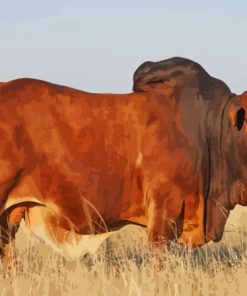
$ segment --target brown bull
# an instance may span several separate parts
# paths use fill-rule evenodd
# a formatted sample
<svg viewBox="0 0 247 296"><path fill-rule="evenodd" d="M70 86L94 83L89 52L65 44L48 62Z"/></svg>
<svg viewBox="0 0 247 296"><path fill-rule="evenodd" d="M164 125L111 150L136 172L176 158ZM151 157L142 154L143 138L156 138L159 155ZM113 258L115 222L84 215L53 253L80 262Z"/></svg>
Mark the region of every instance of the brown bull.
<svg viewBox="0 0 247 296"><path fill-rule="evenodd" d="M13 238L22 218L33 232L55 247L66 244L70 247L75 241L79 243L93 233L106 233L102 238L109 236L109 231L125 223L136 223L147 226L149 241L156 242L163 239L167 242L177 237L185 244L191 243L193 247L199 246L210 240L217 240L221 238L229 212L237 203L246 204L245 192L247 162L245 108L247 108L247 97L233 95L224 83L208 75L200 65L187 59L175 58L156 63L146 62L135 71L133 93L127 94L99 94L89 93L33 79L20 79L0 85L0 201L2 237L2 246L9 242L4 233L8 230Z"/></svg>

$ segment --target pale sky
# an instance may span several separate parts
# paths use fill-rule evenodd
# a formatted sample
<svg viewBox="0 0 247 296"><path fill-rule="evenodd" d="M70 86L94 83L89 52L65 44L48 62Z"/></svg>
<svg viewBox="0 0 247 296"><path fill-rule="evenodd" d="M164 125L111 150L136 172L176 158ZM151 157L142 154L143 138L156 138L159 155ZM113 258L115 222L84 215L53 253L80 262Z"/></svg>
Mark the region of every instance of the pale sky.
<svg viewBox="0 0 247 296"><path fill-rule="evenodd" d="M0 0L0 81L6 81L22 77L33 77L94 92L131 92L133 71L144 61L150 60L155 61L177 56L187 57L198 62L212 75L225 81L233 92L240 93L247 89L247 0L209 0L205 1L195 0L180 1L154 0L127 0L123 1L111 0L44 0L40 1L30 0Z"/></svg>

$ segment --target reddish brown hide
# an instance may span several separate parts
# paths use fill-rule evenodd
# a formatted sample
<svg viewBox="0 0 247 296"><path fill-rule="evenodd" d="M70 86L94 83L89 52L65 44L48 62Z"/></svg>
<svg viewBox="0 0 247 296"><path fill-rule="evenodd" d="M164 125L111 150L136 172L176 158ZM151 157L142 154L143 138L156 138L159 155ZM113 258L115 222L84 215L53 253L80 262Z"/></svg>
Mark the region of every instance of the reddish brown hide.
<svg viewBox="0 0 247 296"><path fill-rule="evenodd" d="M180 237L180 242L197 247L212 239L218 239L223 231L226 218L221 215L215 201L223 195L219 188L218 170L221 162L218 149L220 137L226 135L222 131L222 113L228 125L230 121L226 111L230 108L228 103L231 93L224 83L208 75L198 64L186 59L176 58L170 60L154 63L145 63L136 71L134 79L134 93L124 94L94 94L33 79L20 79L0 85L0 187L1 225L5 230L19 224L23 217L31 230L51 244L57 246L71 240L70 233L74 234L78 241L82 235L106 232L125 223L136 223L147 226L149 238L152 242L168 241ZM227 208L227 216L231 206L222 198L219 203Z"/></svg>

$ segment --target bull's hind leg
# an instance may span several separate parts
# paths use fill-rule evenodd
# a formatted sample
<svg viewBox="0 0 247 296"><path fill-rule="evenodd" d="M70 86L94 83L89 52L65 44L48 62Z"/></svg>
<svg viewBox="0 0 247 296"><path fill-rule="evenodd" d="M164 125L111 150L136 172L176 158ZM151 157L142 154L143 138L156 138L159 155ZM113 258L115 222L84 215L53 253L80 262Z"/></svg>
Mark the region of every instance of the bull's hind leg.
<svg viewBox="0 0 247 296"><path fill-rule="evenodd" d="M15 238L15 235L19 228L20 223L24 215L26 209L26 205L20 205L22 206L12 207L4 211L1 216L0 221L0 228L1 248L1 255L4 255L4 249L5 247L10 241L11 240Z"/></svg>
<svg viewBox="0 0 247 296"><path fill-rule="evenodd" d="M21 221L24 216L26 208L26 205L22 204L21 206L13 206L9 208L3 212L0 218L0 239L1 245L0 250L0 254L2 258L2 263L5 271L7 270L11 263L12 261L15 265L15 259L14 262L15 256L15 250L10 242L14 240L15 238L16 232L18 231L19 227Z"/></svg>

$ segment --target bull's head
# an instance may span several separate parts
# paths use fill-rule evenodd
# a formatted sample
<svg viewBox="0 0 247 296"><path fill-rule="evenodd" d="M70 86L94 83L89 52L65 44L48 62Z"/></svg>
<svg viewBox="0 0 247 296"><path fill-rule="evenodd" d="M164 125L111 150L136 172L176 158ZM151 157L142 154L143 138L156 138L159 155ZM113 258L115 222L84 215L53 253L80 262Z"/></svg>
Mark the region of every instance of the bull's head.
<svg viewBox="0 0 247 296"><path fill-rule="evenodd" d="M231 184L230 195L230 203L233 208L237 204L243 205L243 206L247 205L247 120L246 122L247 114L247 92L246 92L239 96L236 96L230 104L228 113L230 124L230 131L227 136L226 140L228 145L226 145L226 162L228 166Z"/></svg>
<svg viewBox="0 0 247 296"><path fill-rule="evenodd" d="M212 156L211 183L210 193L207 200L206 209L206 224L205 229L206 241L212 240L216 241L220 240L223 234L224 228L231 209L233 209L237 204L245 206L247 205L247 124L246 120L247 116L247 92L246 92L239 96L231 94L224 106L221 116L221 121L222 129L219 138L220 138L218 143L219 149L216 155ZM215 147L212 149L216 151L218 147ZM215 153L213 150L211 154Z"/></svg>

